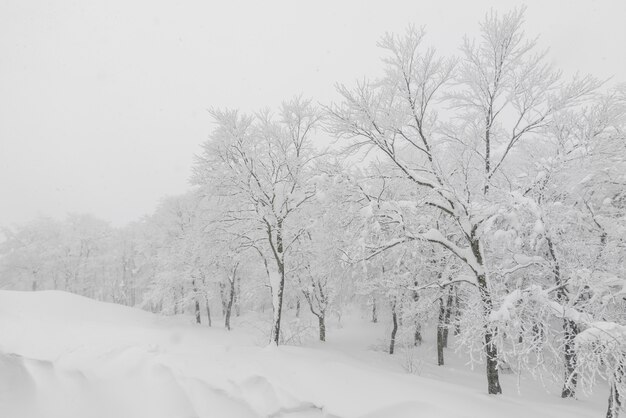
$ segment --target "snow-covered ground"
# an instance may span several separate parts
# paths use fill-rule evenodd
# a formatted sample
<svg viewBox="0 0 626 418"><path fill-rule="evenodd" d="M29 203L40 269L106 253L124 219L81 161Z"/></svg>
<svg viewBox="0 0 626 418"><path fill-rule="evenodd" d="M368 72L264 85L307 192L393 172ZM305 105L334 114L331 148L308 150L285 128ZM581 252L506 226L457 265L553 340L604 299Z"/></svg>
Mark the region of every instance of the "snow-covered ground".
<svg viewBox="0 0 626 418"><path fill-rule="evenodd" d="M240 317L233 332L191 324L188 318L166 318L135 309L95 301L63 292L20 292L0 291L0 418L143 418L242 417L376 417L387 418L410 417L521 417L601 417L605 408L603 396L577 400L560 400L558 393L548 394L538 382L523 379L518 390L517 376L502 376L505 396L487 396L482 370L470 370L459 357L448 352L448 366L436 367L430 345L409 354L401 349L394 357L371 348L384 337L385 325L368 323L355 314L342 319L342 327L331 327L327 344L311 343L298 347L291 346L267 347L254 321ZM404 369L409 362L417 373L407 373Z"/></svg>

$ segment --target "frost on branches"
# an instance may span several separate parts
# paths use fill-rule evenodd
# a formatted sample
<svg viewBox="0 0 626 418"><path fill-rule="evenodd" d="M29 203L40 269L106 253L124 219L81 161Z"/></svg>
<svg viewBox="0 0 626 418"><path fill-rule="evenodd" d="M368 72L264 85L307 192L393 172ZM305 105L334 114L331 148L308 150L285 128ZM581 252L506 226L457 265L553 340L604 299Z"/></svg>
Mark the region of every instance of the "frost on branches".
<svg viewBox="0 0 626 418"><path fill-rule="evenodd" d="M439 57L434 49L424 47L425 32L410 27L404 35L387 34L378 45L385 51L383 77L358 83L355 87L338 86L343 101L328 107L330 131L349 142L349 151L375 153L383 162L382 175L400 185L396 203L385 201L389 214L384 222L394 223L394 235L381 240L372 249L372 255L415 241L429 243L450 252L473 278L464 281L481 308L471 311L481 342L468 338L474 348L480 346L486 364L487 386L489 394L501 393L498 370L509 356L510 346L503 342L505 334L526 342L521 354L532 351L541 337L540 317L533 318L516 332L504 331L503 321L510 325L509 308L526 303L526 296L535 285L545 290L545 303L559 305L560 309L544 309L536 300L538 313L552 312L564 321L559 347L564 359L565 382L563 396L574 396L577 362L573 340L579 330L579 323L562 312L583 311L594 290L585 282L594 281L598 270L581 271L581 265L616 266L596 262L607 254L609 234L600 221L601 202L611 202L623 194L623 157L624 95L619 93L599 94L600 83L590 76L564 80L522 30L523 11L514 11L504 15L489 14L482 23L480 40L464 39L461 58ZM573 190L562 182L577 178L566 173L575 167L578 173L589 170L578 184L583 190ZM599 156L611 149L619 149L621 156L607 161ZM537 336L528 339L518 335L535 329ZM569 216L587 221L580 229ZM561 205L558 218L552 215L557 203ZM594 180L594 190L583 187ZM604 168L593 163L604 160ZM570 249L577 240L576 252ZM624 234L613 236L619 241Z"/></svg>

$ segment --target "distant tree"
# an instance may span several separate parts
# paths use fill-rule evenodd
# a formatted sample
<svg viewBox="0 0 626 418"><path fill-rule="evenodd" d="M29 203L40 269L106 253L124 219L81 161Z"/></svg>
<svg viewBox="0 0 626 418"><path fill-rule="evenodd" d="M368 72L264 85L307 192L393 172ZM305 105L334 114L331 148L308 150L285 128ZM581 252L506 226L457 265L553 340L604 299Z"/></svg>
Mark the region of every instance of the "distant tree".
<svg viewBox="0 0 626 418"><path fill-rule="evenodd" d="M5 240L0 244L0 274L2 278L1 285L6 288L28 290L56 289L58 285L56 278L57 272L55 272L56 252L60 243L61 233L61 224L49 218L40 218L26 224L4 229Z"/></svg>

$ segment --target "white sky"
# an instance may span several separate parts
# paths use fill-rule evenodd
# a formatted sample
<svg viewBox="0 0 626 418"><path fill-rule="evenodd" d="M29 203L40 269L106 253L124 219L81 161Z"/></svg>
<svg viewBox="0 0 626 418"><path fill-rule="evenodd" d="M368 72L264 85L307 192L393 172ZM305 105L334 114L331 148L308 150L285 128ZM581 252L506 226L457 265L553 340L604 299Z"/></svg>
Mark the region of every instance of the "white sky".
<svg viewBox="0 0 626 418"><path fill-rule="evenodd" d="M1 0L0 5L0 227L25 222L39 215L61 217L67 212L90 212L119 226L152 211L161 197L186 191L193 157L212 129L207 107L237 107L248 110L275 105L299 92L325 103L334 97L334 82L347 82L378 73L380 52L374 44L385 31L401 31L410 23L427 26L428 40L444 51L454 52L463 34L475 34L480 19L492 7L505 11L521 3L513 1L415 1L235 1L21 0ZM526 32L540 37L541 44L551 48L551 56L560 68L626 81L626 0L527 1Z"/></svg>

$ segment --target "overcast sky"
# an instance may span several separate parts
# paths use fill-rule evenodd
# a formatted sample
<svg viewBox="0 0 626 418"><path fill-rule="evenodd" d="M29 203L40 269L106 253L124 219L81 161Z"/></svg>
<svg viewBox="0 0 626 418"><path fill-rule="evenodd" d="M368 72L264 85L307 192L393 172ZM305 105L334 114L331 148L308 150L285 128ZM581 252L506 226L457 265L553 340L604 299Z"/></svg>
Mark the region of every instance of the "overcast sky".
<svg viewBox="0 0 626 418"><path fill-rule="evenodd" d="M193 157L212 129L207 107L237 107L248 110L275 105L298 92L322 102L333 100L335 82L348 82L379 72L379 53L375 43L385 31L402 31L410 22L427 27L429 41L444 51L454 52L463 34L475 35L479 19L492 7L505 11L521 3L510 1L297 1L165 1L1 0L0 5L0 227L25 222L39 215L61 217L67 212L90 212L119 226L152 211L161 197L186 191ZM540 36L541 45L549 46L554 62L569 73L578 71L626 81L626 0L551 1L527 1L526 33Z"/></svg>

